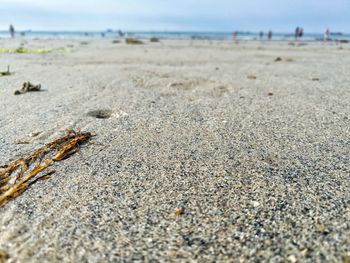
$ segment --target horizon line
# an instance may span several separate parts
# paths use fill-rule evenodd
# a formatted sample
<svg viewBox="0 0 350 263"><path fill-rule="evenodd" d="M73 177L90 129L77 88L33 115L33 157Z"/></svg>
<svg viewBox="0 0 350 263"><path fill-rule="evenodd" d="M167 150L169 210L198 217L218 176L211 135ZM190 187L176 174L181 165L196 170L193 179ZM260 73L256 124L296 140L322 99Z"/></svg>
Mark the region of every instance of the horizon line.
<svg viewBox="0 0 350 263"><path fill-rule="evenodd" d="M20 32L42 32L53 33L57 32L58 33L63 32L72 33L85 32L90 33L113 32L117 33L120 30L123 32L142 32L165 33L231 33L235 32L242 33L255 33L259 34L261 32L266 32L270 30L275 34L294 34L294 30L288 31L273 31L272 29L266 30L257 30L259 31L251 30L165 30L167 29L161 30L154 30L150 29L146 30L139 29L125 30L117 29L107 28L105 29L88 30L80 29L73 29L75 30L67 29L56 29L52 30L48 29L19 29L15 31ZM331 34L344 34L348 35L350 32L338 31L331 31ZM322 30L317 32L305 32L305 34L323 34ZM0 30L1 33L8 32L5 28Z"/></svg>

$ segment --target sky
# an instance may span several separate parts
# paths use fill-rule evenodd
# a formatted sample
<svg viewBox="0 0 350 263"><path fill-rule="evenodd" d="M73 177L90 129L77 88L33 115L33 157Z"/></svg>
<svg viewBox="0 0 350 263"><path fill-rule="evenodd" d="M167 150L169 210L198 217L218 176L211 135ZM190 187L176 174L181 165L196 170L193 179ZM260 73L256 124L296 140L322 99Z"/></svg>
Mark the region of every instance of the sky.
<svg viewBox="0 0 350 263"><path fill-rule="evenodd" d="M303 26L306 32L314 33L322 32L328 27L334 32L343 32L350 33L350 0L0 0L0 30L6 30L11 22L17 30L77 30L90 31L112 29L135 30L170 31L229 31L240 30L248 31L273 30L277 32L292 32L296 26Z"/></svg>

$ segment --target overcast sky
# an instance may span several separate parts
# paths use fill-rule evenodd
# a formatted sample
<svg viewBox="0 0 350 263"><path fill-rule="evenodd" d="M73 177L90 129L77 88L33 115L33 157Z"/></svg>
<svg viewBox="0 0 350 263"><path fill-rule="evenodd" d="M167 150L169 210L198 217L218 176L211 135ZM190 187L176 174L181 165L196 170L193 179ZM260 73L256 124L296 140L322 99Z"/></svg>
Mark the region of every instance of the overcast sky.
<svg viewBox="0 0 350 263"><path fill-rule="evenodd" d="M350 32L350 0L0 0L0 27L5 31L12 22L18 30L26 29L39 30L104 30L108 28L128 30L144 30L215 31L222 31L245 30L257 31L270 29L281 32L293 31L296 26L303 26L306 32L323 32L326 27L330 27L334 31Z"/></svg>

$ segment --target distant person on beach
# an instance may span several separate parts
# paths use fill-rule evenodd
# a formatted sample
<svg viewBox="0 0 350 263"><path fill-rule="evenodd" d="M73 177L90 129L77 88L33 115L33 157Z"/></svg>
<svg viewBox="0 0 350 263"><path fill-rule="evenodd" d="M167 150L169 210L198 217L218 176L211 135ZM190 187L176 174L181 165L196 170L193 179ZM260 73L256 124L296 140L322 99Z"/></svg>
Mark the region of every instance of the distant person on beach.
<svg viewBox="0 0 350 263"><path fill-rule="evenodd" d="M118 30L118 33L119 37L124 37L125 35L125 33L120 30Z"/></svg>
<svg viewBox="0 0 350 263"><path fill-rule="evenodd" d="M328 41L330 38L329 39L330 31L328 27L324 33L324 41Z"/></svg>
<svg viewBox="0 0 350 263"><path fill-rule="evenodd" d="M236 40L238 33L239 32L235 31L232 33L232 36L233 40Z"/></svg>
<svg viewBox="0 0 350 263"><path fill-rule="evenodd" d="M299 27L298 26L295 30L295 40L298 40L298 38L302 38L302 37L304 33L304 32L303 28Z"/></svg>
<svg viewBox="0 0 350 263"><path fill-rule="evenodd" d="M303 37L304 33L304 32L303 28L301 28L299 29L299 33L298 37L301 38Z"/></svg>
<svg viewBox="0 0 350 263"><path fill-rule="evenodd" d="M299 25L295 30L295 40L298 40L299 32L300 30Z"/></svg>
<svg viewBox="0 0 350 263"><path fill-rule="evenodd" d="M259 37L261 41L264 35L264 32L262 31L260 31L259 36Z"/></svg>
<svg viewBox="0 0 350 263"><path fill-rule="evenodd" d="M12 39L13 38L15 37L15 29L13 25L11 24L9 27L9 31Z"/></svg>
<svg viewBox="0 0 350 263"><path fill-rule="evenodd" d="M272 30L268 31L268 39L271 40L272 38L272 31L270 31Z"/></svg>

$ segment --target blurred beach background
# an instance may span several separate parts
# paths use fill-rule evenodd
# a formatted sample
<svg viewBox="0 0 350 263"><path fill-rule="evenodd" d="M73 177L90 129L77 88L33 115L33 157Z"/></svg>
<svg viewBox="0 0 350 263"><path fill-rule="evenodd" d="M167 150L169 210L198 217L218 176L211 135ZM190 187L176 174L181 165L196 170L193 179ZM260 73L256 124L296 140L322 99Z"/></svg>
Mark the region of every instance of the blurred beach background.
<svg viewBox="0 0 350 263"><path fill-rule="evenodd" d="M144 39L148 39L152 37L175 40L192 40L232 40L232 32L203 32L169 31L171 32L163 31L125 31L126 37L134 37ZM73 38L71 39L84 38L118 38L119 36L118 31L109 29L102 31L27 31L18 31L19 37L26 38L47 38L66 39ZM260 32L239 32L238 30L236 40L267 40L266 31L264 36L266 37L260 38ZM293 32L284 33L274 32L272 40L283 41L293 41L295 37ZM306 33L300 41L323 41L324 37L323 33ZM338 32L336 33L331 33L329 41L350 40L350 34ZM2 30L0 33L0 37L6 38L10 38L8 30Z"/></svg>
<svg viewBox="0 0 350 263"><path fill-rule="evenodd" d="M152 36L175 39L173 38L187 39L191 38L223 40L232 39L232 33L237 32L237 39L253 40L260 39L260 32L264 33L264 40L268 31L272 31L274 40L289 40L294 38L295 28L300 27L304 29L304 36L302 40L312 41L324 39L324 33L328 28L330 32L330 40L349 39L350 35L349 22L348 18L350 6L349 2L345 0L337 0L332 2L311 0L307 1L300 0L283 2L275 0L261 1L257 0L241 1L229 1L225 0L211 1L207 0L199 2L194 0L188 1L181 0L175 3L152 0L148 1L138 0L132 2L108 0L94 1L73 1L63 0L58 2L39 0L32 1L20 0L2 0L0 26L0 37L7 37L8 25L13 24L18 34L30 37L55 37L59 38L80 37L114 37L120 30L131 36L146 38Z"/></svg>

